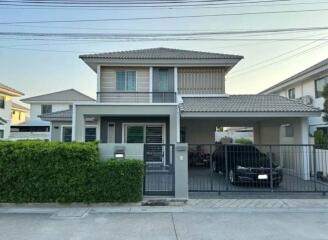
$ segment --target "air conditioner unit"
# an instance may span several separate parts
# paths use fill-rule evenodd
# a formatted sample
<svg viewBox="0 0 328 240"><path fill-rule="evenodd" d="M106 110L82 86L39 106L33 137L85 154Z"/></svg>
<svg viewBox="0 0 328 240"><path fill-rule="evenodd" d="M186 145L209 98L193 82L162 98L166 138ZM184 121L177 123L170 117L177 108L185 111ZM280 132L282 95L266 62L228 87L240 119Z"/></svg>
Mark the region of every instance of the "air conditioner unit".
<svg viewBox="0 0 328 240"><path fill-rule="evenodd" d="M311 105L311 107L313 103L313 99L312 96L308 95L307 95L305 96L304 96L300 98L302 102L306 105Z"/></svg>

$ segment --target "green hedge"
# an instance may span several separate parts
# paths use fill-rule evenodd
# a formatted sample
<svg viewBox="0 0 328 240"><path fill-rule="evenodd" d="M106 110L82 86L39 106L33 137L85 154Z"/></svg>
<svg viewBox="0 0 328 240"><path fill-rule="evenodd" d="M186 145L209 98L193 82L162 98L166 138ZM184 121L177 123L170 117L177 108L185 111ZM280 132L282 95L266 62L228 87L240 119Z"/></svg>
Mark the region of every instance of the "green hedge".
<svg viewBox="0 0 328 240"><path fill-rule="evenodd" d="M0 202L114 202L119 202L138 201L142 199L143 162L136 160L113 160L106 162L100 162L99 157L98 148L96 143L65 143L33 141L18 141L16 142L0 142Z"/></svg>

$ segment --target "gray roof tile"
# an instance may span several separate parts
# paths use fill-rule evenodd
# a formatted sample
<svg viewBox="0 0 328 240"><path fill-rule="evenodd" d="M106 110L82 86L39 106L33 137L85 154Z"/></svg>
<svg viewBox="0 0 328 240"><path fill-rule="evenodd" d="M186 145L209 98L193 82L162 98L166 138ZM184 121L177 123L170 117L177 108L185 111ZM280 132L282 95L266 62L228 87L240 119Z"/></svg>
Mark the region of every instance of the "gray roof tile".
<svg viewBox="0 0 328 240"><path fill-rule="evenodd" d="M181 106L181 110L184 112L317 112L320 110L306 105L300 102L295 100L291 100L287 98L276 95L231 95L226 97L183 97L183 103Z"/></svg>
<svg viewBox="0 0 328 240"><path fill-rule="evenodd" d="M25 102L40 101L62 101L60 102L66 101L70 102L77 101L94 101L96 100L74 89L67 89L69 90L65 90L57 92L41 95L23 99L21 101Z"/></svg>
<svg viewBox="0 0 328 240"><path fill-rule="evenodd" d="M44 114L39 116L42 120L47 121L62 121L60 120L67 121L71 121L72 119L72 110L70 109L66 110L60 111Z"/></svg>
<svg viewBox="0 0 328 240"><path fill-rule="evenodd" d="M94 54L81 55L80 58L92 58L125 59L241 59L244 57L237 55L232 55L216 53L205 52L197 51L186 50L166 48L150 48L148 49L144 49L127 51L111 52L104 53Z"/></svg>

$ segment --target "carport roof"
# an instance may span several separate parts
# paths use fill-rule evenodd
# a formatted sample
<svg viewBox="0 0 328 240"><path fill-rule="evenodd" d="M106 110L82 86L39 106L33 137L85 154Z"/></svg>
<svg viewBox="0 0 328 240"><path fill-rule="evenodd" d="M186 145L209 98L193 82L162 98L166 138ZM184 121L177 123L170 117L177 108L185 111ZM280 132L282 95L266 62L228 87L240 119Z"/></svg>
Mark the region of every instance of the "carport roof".
<svg viewBox="0 0 328 240"><path fill-rule="evenodd" d="M181 111L184 113L206 113L204 112L211 113L310 113L319 114L320 110L304 104L297 100L292 100L281 96L275 95L227 95L229 96L215 97L183 97L183 102L181 105Z"/></svg>

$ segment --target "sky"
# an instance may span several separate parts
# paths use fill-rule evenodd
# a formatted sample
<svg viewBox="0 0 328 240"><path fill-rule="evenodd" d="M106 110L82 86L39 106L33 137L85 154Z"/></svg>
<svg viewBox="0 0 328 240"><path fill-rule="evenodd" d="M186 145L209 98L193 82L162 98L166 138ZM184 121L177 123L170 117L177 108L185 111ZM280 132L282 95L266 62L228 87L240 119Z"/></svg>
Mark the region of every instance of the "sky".
<svg viewBox="0 0 328 240"><path fill-rule="evenodd" d="M215 52L220 53L241 55L245 58L230 71L226 78L226 92L230 94L254 94L328 57L328 42L316 40L328 36L328 30L322 30L280 34L265 34L249 37L267 39L255 41L159 41L80 41L34 40L18 37L11 37L0 35L0 82L24 92L26 97L72 88L76 89L92 97L96 96L96 74L77 56L84 54L156 47L166 47ZM158 8L99 8L95 9L85 8L59 8L0 6L0 28L0 32L17 32L78 33L171 33L213 31L249 30L284 28L319 27L327 27L328 21L328 1L320 1L306 0L300 1L293 0L280 3L272 3L244 5L235 5L231 7L188 7L168 9ZM161 19L126 21L112 21L98 22L1 24L7 22L85 19L151 17L214 14L299 10L319 9L323 11L294 13L237 15L195 18ZM315 40L307 41L278 41L271 38L287 38L300 39L309 38ZM237 36L222 36L232 38Z"/></svg>

